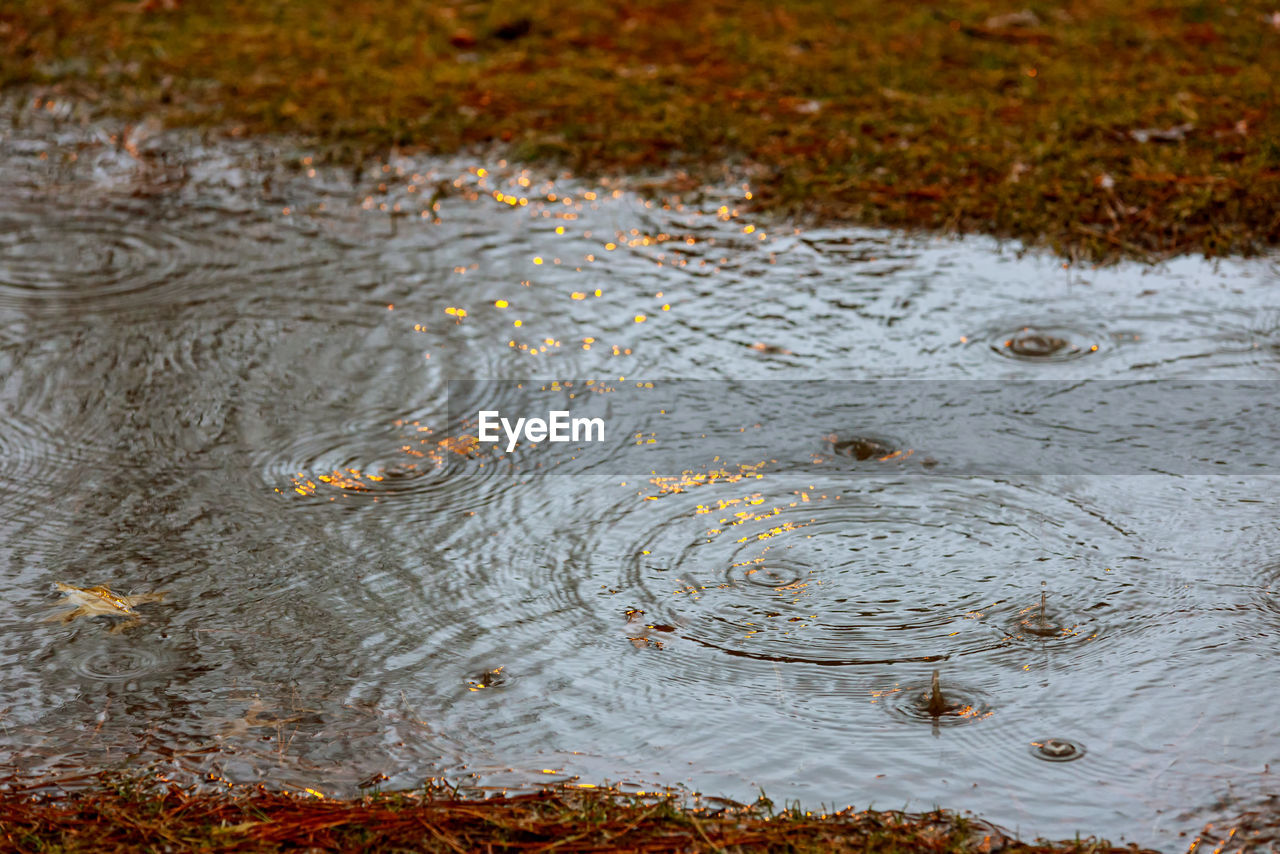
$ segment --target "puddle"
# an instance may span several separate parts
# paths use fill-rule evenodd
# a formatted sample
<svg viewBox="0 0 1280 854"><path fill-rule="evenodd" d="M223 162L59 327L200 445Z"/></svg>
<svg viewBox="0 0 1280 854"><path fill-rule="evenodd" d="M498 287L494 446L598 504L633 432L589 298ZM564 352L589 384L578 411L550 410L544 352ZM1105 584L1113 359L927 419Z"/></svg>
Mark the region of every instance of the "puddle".
<svg viewBox="0 0 1280 854"><path fill-rule="evenodd" d="M1216 816L1227 792L1237 813L1280 763L1270 732L1280 694L1279 497L1270 478L1249 476L961 475L934 468L925 421L822 424L802 410L787 415L792 457L761 459L745 431L736 456L678 476L624 476L605 467L565 476L534 477L448 422L450 379L723 381L725 411L750 400L750 380L1280 380L1280 272L1272 260L1080 269L978 239L955 241L856 229L806 229L752 218L737 184L676 203L488 158L393 158L362 173L319 165L303 143L215 143L158 133L134 156L70 108L0 125L0 374L0 550L9 601L0 625L0 764L31 773L162 760L174 778L305 784L353 794L370 778L394 789L440 775L519 786L574 776L679 786L749 802L761 787L775 800L967 809L1030 836L1097 835L1174 849ZM168 594L117 635L100 619L62 626L40 622L58 600L53 581ZM1019 430L1051 450L1071 427L1049 420ZM956 714L919 705L935 668ZM1080 747L1072 762L1032 753L1050 734ZM787 469L791 458L833 460L821 474Z"/></svg>

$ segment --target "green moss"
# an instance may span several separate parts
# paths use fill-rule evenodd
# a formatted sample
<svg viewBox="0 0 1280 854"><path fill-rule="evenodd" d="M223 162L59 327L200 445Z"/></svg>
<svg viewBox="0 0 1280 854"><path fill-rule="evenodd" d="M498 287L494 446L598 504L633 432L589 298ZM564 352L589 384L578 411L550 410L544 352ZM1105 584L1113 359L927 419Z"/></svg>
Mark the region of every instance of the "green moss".
<svg viewBox="0 0 1280 854"><path fill-rule="evenodd" d="M994 234L1050 246L1070 256L1093 259L1259 251L1280 241L1280 120L1268 57L1280 50L1280 36L1264 3L1197 0L1070 0L1063 4L1002 5L982 0L890 5L874 2L658 1L620 6L600 0L549 0L449 3L414 0L168 1L107 4L88 0L9 0L0 11L0 86L85 86L125 116L161 115L171 123L239 127L245 132L299 132L364 150L393 144L446 153L473 144L506 143L517 157L556 159L587 175L679 168L701 179L722 175L726 162L751 179L757 207L804 218Z"/></svg>

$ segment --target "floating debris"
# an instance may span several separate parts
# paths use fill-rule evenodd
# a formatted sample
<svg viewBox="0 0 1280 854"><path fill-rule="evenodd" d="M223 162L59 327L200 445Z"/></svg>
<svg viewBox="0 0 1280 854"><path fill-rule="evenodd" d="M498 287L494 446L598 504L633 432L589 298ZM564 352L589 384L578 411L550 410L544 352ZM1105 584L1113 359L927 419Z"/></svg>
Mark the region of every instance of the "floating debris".
<svg viewBox="0 0 1280 854"><path fill-rule="evenodd" d="M73 607L47 617L46 622L70 622L79 617L91 617L104 616L125 618L127 622L118 625L111 630L116 631L137 622L139 618L135 609L138 605L162 600L166 593L158 592L133 596L124 596L113 593L106 585L82 588L56 581L55 587L66 595L65 604Z"/></svg>
<svg viewBox="0 0 1280 854"><path fill-rule="evenodd" d="M357 783L357 787L361 789L368 789L378 786L383 782L390 780L390 776L383 772L376 772Z"/></svg>
<svg viewBox="0 0 1280 854"><path fill-rule="evenodd" d="M467 680L467 684L468 690L473 692L483 690L489 688L500 687L508 682L508 677L503 674L504 666L494 669L480 674Z"/></svg>

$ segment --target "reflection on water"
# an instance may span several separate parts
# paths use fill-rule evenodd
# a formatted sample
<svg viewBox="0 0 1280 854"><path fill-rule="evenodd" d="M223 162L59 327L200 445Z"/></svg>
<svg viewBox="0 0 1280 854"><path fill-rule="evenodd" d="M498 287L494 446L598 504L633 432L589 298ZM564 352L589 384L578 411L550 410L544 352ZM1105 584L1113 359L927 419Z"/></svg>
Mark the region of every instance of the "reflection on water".
<svg viewBox="0 0 1280 854"><path fill-rule="evenodd" d="M761 785L774 799L966 808L1031 835L1093 833L1169 847L1223 808L1261 799L1280 754L1269 734L1280 693L1280 498L1267 477L931 476L925 455L901 446L912 424L882 424L839 435L795 412L795 444L849 463L818 478L752 459L721 459L683 477L516 476L447 425L447 380L467 377L562 379L1266 378L1280 374L1275 264L1177 261L1160 268L1081 269L1012 254L985 240L920 240L878 231L797 228L751 218L739 185L667 202L490 159L392 158L354 176L315 162L303 146L208 143L161 133L126 147L70 109L33 111L12 109L0 147L0 348L0 549L8 599L0 625L0 757L28 774L157 763L177 777L264 781L353 793L370 778L409 787L434 774L515 787L569 776L691 788L749 800ZM130 596L167 592L127 621L103 615L49 623L58 581ZM929 709L936 669L946 708Z"/></svg>

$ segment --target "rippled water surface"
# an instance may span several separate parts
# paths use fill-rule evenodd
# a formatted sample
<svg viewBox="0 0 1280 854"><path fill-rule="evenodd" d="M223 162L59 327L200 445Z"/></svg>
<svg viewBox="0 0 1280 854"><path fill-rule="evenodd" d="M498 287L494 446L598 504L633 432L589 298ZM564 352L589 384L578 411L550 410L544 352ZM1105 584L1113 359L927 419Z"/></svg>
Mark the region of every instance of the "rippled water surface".
<svg viewBox="0 0 1280 854"><path fill-rule="evenodd" d="M212 774L348 793L380 773L402 787L434 775L512 787L554 779L678 786L750 801L761 787L777 801L969 809L1028 836L1094 833L1176 850L1202 825L1275 793L1280 766L1280 496L1272 478L1227 476L946 476L885 459L914 426L894 423L845 437L795 411L794 440L849 462L822 474L740 470L678 482L601 474L525 478L482 466L447 431L447 381L460 378L725 380L724 409L755 379L1280 379L1280 276L1273 260L1090 269L1016 254L987 240L918 239L879 231L795 228L738 211L750 187L732 184L674 204L497 160L394 157L355 171L312 163L306 146L217 141L79 121L66 105L28 104L5 113L0 159L0 543L8 599L0 619L0 761L29 774L158 764L187 779ZM166 597L136 606L136 619L87 616L60 622L58 582ZM948 710L929 714L930 675L938 669ZM1053 738L1078 746L1075 756L1045 754Z"/></svg>

